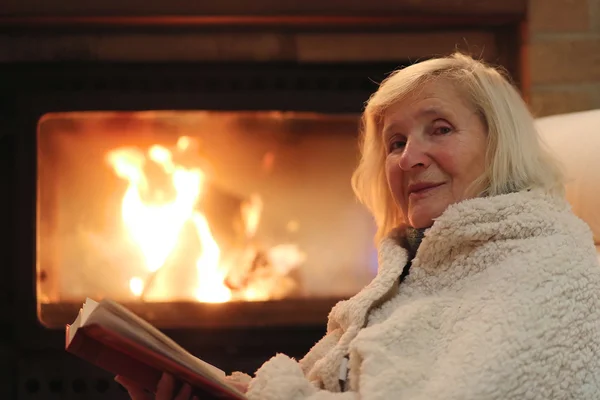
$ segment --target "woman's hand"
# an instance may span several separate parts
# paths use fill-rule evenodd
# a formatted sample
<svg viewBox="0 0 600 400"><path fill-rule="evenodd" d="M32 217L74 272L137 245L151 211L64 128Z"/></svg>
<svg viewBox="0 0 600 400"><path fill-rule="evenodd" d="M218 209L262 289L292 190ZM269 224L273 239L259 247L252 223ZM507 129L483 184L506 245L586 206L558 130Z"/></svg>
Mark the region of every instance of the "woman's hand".
<svg viewBox="0 0 600 400"><path fill-rule="evenodd" d="M233 374L225 377L225 381L232 386L242 393L246 394L251 379L248 375L238 372L234 372Z"/></svg>
<svg viewBox="0 0 600 400"><path fill-rule="evenodd" d="M157 386L157 389L155 397L148 393L134 382L122 376L116 376L115 381L121 384L128 392L132 400L190 400L188 399L198 400L197 396L191 397L191 389L190 385L186 383L177 394L173 393L175 384L173 377L169 374L165 373L164 372Z"/></svg>

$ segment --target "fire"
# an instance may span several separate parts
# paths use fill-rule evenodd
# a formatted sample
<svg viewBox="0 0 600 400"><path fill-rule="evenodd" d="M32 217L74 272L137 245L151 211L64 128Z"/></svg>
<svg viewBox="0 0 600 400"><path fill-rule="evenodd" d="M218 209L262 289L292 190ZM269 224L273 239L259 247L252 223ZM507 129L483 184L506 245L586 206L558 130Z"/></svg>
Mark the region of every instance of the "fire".
<svg viewBox="0 0 600 400"><path fill-rule="evenodd" d="M137 296L141 296L143 292L144 286L143 280L139 277L134 277L130 279L129 286L132 293Z"/></svg>
<svg viewBox="0 0 600 400"><path fill-rule="evenodd" d="M253 194L250 198L249 201L242 204L241 212L244 220L245 229L247 237L253 237L255 234L259 224L263 205L261 198L257 194Z"/></svg>
<svg viewBox="0 0 600 400"><path fill-rule="evenodd" d="M123 148L110 152L107 157L108 164L112 165L117 175L129 182L122 204L122 217L128 231L144 255L147 267L150 272L155 272L162 266L176 244L178 235L186 221L190 220L194 213L194 206L200 194L200 190L204 177L201 170L188 170L174 165L171 158L171 153L165 148L161 146L152 146L148 152L148 159L153 161L160 165L168 175L172 177L172 182L177 194L173 201L162 204L145 204L140 195L149 188L149 182L144 172L144 166L146 159L137 149Z"/></svg>
<svg viewBox="0 0 600 400"><path fill-rule="evenodd" d="M193 221L199 236L202 246L203 251L195 264L202 279L196 291L195 296L199 301L210 302L223 302L231 299L231 291L224 284L226 275L219 268L220 248L212 236L206 218L200 213L193 214Z"/></svg>
<svg viewBox="0 0 600 400"><path fill-rule="evenodd" d="M221 248L214 237L208 217L198 208L208 184L208 179L202 168L185 166L176 162L177 156L195 147L196 143L190 137L181 137L173 149L153 144L146 153L137 148L124 147L115 149L107 153L106 160L117 176L128 183L121 204L122 221L129 238L140 250L146 272L144 276L132 276L129 281L129 289L133 296L142 298L148 287L176 250L183 232L189 234L191 226L199 244L199 254L195 262L197 281L191 297L200 302L226 302L235 298L247 300L264 300L274 297L281 297L293 290L295 283L287 274L304 262L304 256L295 245L279 245L267 250L261 250L253 240L258 228L263 207L262 199L258 194L254 194L240 204L239 213L243 223L244 244L238 251L238 255L223 262ZM169 298L174 293L180 293L180 288L167 285L153 285L154 294L160 298ZM183 280L192 279L186 275Z"/></svg>
<svg viewBox="0 0 600 400"><path fill-rule="evenodd" d="M128 185L122 201L122 218L127 231L142 253L147 271L153 273L160 269L174 249L184 225L190 222L194 225L202 248L202 252L196 263L200 283L196 291L198 299L205 302L219 302L228 301L231 297L231 291L225 286L223 273L219 269L220 250L212 235L205 216L195 208L200 197L205 177L203 171L198 168L186 168L174 163L171 151L162 146L153 145L145 155L136 148L120 148L107 153L107 162L111 165L118 176L128 181ZM149 203L142 198L142 193L147 192L151 182L144 170L147 161L155 162L169 179L174 191L173 198L166 201ZM143 279L134 276L130 281L130 288L133 294L139 296L143 293L144 285ZM185 150L189 145L189 138L183 136L178 143L178 149Z"/></svg>

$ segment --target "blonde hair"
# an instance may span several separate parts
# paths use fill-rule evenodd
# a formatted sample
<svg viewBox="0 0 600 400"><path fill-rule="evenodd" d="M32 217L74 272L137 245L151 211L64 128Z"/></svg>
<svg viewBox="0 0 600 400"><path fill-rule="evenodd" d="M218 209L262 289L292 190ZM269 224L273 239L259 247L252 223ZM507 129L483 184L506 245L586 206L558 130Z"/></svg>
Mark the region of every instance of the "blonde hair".
<svg viewBox="0 0 600 400"><path fill-rule="evenodd" d="M466 55L456 53L446 57L427 60L396 71L384 80L377 91L368 100L362 119L362 128L360 144L361 158L352 178L352 186L357 197L371 212L377 225L376 241L378 241L394 228L403 222L403 217L389 190L386 177L385 164L386 153L382 141L382 118L387 109L427 83L439 78L451 81L480 116L488 129L485 172L472 186L484 189L478 194L491 196L529 189L541 189L558 196L564 196L563 175L560 166L540 140L535 127L534 119L520 95L502 72Z"/></svg>

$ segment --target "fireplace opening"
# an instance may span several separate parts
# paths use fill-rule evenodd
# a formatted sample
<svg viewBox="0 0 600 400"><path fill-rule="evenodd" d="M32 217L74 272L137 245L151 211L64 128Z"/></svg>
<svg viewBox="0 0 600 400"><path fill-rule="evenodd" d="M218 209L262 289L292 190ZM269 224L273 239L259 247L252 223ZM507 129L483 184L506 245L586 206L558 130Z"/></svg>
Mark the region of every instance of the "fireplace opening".
<svg viewBox="0 0 600 400"><path fill-rule="evenodd" d="M61 327L70 320L86 296L98 299L108 297L130 307L160 327L182 326L186 319L223 304L247 304L255 308L308 299L328 301L350 296L370 281L376 270L376 257L372 240L375 228L371 216L354 198L349 181L358 156L356 142L359 125L358 115L284 111L177 111L102 112L96 111L47 113L39 120L37 134L37 299L39 320L48 327Z"/></svg>

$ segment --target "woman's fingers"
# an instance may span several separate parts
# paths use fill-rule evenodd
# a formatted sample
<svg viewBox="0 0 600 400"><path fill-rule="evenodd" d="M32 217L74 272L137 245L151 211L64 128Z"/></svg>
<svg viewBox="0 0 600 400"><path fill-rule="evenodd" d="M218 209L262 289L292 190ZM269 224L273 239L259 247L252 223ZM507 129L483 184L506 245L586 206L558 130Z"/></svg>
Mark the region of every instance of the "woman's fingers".
<svg viewBox="0 0 600 400"><path fill-rule="evenodd" d="M155 397L153 397L147 393L144 389L140 387L134 382L122 376L116 376L115 381L121 384L128 392L132 400L189 400L191 395L192 389L190 385L186 383L174 398L174 390L175 382L173 377L167 373L163 373L158 384ZM198 399L195 395L193 399L198 400Z"/></svg>
<svg viewBox="0 0 600 400"><path fill-rule="evenodd" d="M236 389L242 393L246 393L248 389L249 382L245 381L233 376L226 376L225 378L226 382L235 387Z"/></svg>
<svg viewBox="0 0 600 400"><path fill-rule="evenodd" d="M239 382L236 382L232 384L236 389L242 393L246 393L248 390L248 384Z"/></svg>
<svg viewBox="0 0 600 400"><path fill-rule="evenodd" d="M191 392L192 390L190 385L186 383L182 388L174 400L189 400L190 398Z"/></svg>
<svg viewBox="0 0 600 400"><path fill-rule="evenodd" d="M173 400L174 381L173 377L167 373L163 373L163 374L157 386L156 396L155 399L158 400Z"/></svg>
<svg viewBox="0 0 600 400"><path fill-rule="evenodd" d="M115 381L123 386L127 391L129 395L132 400L149 400L152 398L144 390L144 389L139 386L134 382L122 376L115 377Z"/></svg>

